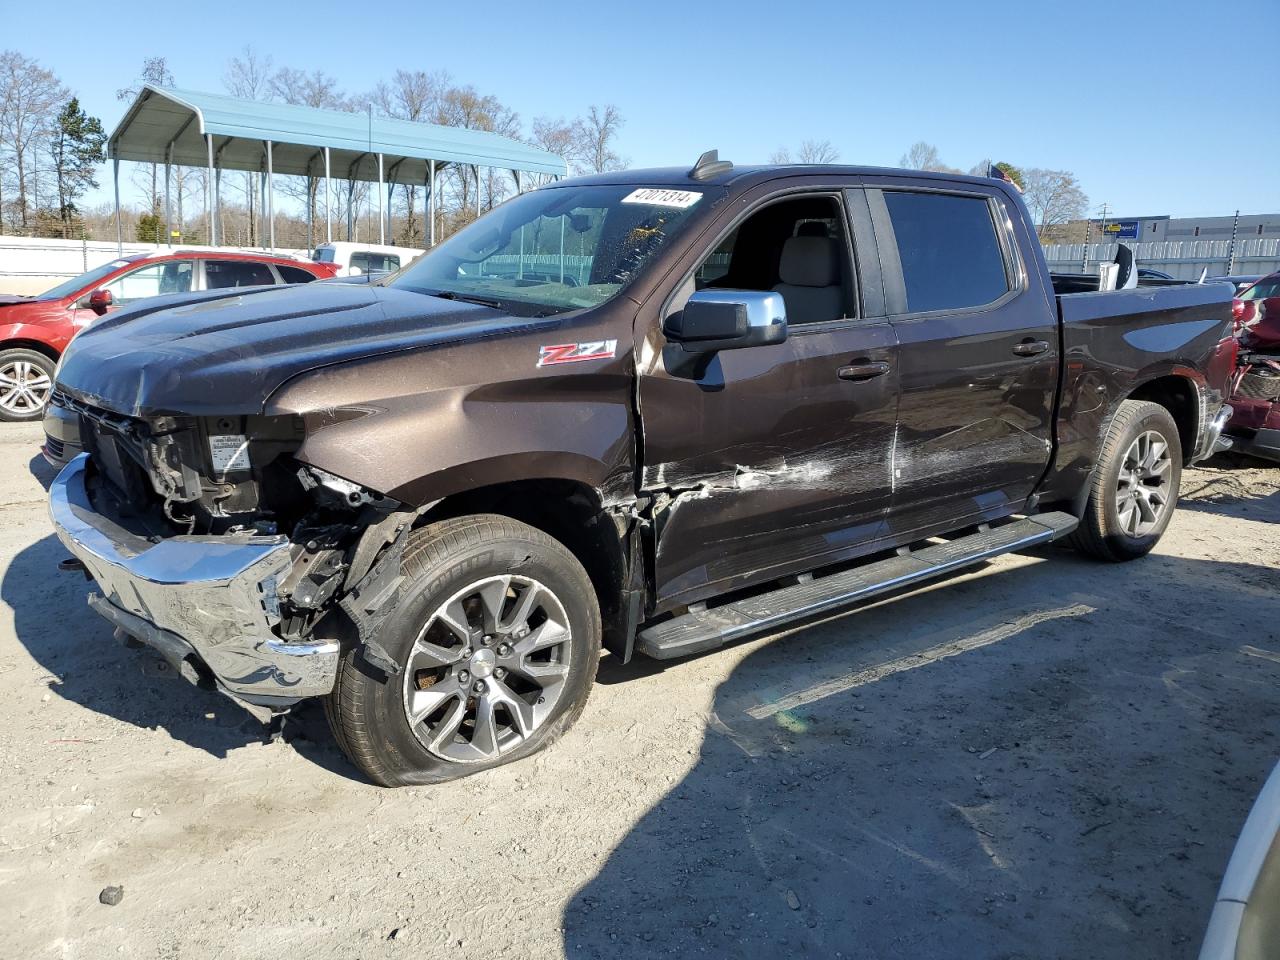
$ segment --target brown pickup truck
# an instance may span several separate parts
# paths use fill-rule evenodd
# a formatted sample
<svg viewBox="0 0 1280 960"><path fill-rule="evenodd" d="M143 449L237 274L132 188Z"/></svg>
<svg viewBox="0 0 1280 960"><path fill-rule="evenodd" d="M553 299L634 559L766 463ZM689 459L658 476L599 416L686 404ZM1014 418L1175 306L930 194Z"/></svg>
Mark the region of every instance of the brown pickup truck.
<svg viewBox="0 0 1280 960"><path fill-rule="evenodd" d="M573 179L516 196L396 274L367 284L212 292L149 302L113 314L77 337L61 361L57 396L78 415L87 452L66 466L50 492L58 535L95 585L88 602L118 630L161 651L189 681L219 689L264 717L323 696L340 747L371 779L386 785L440 781L527 756L558 737L582 712L602 647L618 658L687 656L1061 536L1101 560L1130 560L1151 551L1172 516L1182 466L1213 452L1229 410L1222 402L1234 360L1228 284L1184 284L1099 291L1096 278L1050 276L1022 199L1008 183L991 179L838 166L736 168L709 153L693 169L636 171Z"/></svg>

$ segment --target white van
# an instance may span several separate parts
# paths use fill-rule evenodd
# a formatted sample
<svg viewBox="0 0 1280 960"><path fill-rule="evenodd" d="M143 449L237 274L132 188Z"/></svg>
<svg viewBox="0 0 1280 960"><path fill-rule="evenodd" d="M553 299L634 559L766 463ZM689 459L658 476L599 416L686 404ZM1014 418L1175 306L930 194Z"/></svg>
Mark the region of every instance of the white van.
<svg viewBox="0 0 1280 960"><path fill-rule="evenodd" d="M341 277L394 272L424 253L421 249L393 246L372 245L355 242L337 241L322 244L316 247L313 258L316 262L337 264L338 268L337 276Z"/></svg>

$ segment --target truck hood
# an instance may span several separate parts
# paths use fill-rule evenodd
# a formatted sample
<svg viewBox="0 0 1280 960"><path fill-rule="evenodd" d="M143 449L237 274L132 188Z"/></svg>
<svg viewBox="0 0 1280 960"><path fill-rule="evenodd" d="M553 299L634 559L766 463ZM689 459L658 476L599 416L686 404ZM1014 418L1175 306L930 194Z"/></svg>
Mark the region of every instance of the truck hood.
<svg viewBox="0 0 1280 960"><path fill-rule="evenodd" d="M289 379L318 367L385 354L557 325L557 321L520 319L494 309L378 286L316 283L295 287L267 287L160 298L111 314L80 333L69 345L59 366L58 388L90 404L133 417L239 415L260 414L268 397Z"/></svg>

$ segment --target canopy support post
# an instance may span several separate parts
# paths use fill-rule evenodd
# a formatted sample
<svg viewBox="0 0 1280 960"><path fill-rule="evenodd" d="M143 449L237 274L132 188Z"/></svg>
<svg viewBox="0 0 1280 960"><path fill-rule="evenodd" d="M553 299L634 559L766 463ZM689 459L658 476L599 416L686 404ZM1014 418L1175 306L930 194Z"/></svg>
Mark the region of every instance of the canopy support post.
<svg viewBox="0 0 1280 960"><path fill-rule="evenodd" d="M476 205L475 203L476 218L478 219L481 214L481 189L479 165L473 165L473 169L476 181Z"/></svg>
<svg viewBox="0 0 1280 960"><path fill-rule="evenodd" d="M208 244L212 247L215 243L214 232L213 193L214 167L213 138L211 134L206 134L207 160L207 173L205 185L205 202L207 221Z"/></svg>
<svg viewBox="0 0 1280 960"><path fill-rule="evenodd" d="M380 244L385 245L386 241L386 221L384 207L383 191L384 183L384 156L380 151L377 155L378 177L378 208Z"/></svg>
<svg viewBox="0 0 1280 960"><path fill-rule="evenodd" d="M171 198L171 192L170 187L173 150L173 143L171 141L167 147L164 177L165 191L164 211L166 241L167 245L172 249Z"/></svg>
<svg viewBox="0 0 1280 960"><path fill-rule="evenodd" d="M113 170L114 204L117 239L117 253L120 257L123 253L122 245L123 241L123 233L121 219L119 185L119 161L118 157L113 157Z"/></svg>
<svg viewBox="0 0 1280 960"><path fill-rule="evenodd" d="M269 225L269 247L274 253L275 245L275 229L272 176L273 172L273 144L269 139L266 143L266 207Z"/></svg>
<svg viewBox="0 0 1280 960"><path fill-rule="evenodd" d="M330 149L327 145L324 149L325 167L325 200L326 222L326 240L331 243L333 239L332 233L331 198L331 160Z"/></svg>
<svg viewBox="0 0 1280 960"><path fill-rule="evenodd" d="M428 204L430 225L429 230L429 246L434 248L436 241L436 162L433 158L429 162Z"/></svg>

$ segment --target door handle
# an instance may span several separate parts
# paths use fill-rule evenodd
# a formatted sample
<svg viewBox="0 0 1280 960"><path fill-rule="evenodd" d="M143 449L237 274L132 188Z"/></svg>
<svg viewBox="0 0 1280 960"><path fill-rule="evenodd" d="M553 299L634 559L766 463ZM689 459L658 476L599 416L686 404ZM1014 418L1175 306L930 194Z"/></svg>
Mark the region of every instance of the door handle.
<svg viewBox="0 0 1280 960"><path fill-rule="evenodd" d="M861 363L843 366L837 369L838 378L846 381L861 382L870 380L887 374L891 370L890 363L880 361Z"/></svg>
<svg viewBox="0 0 1280 960"><path fill-rule="evenodd" d="M1049 342L1042 340L1025 340L1015 345L1012 349L1013 353L1019 356L1035 356L1046 352L1050 346Z"/></svg>

